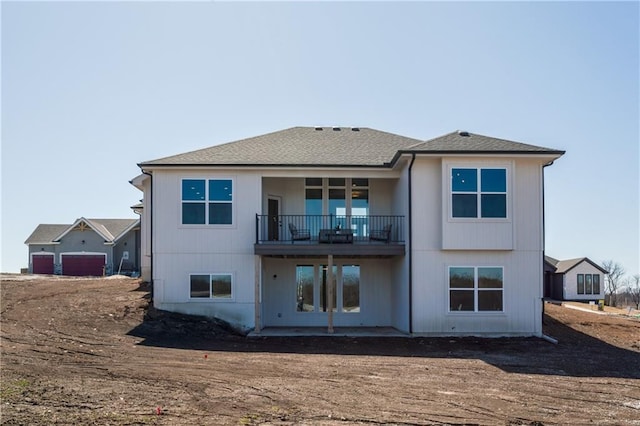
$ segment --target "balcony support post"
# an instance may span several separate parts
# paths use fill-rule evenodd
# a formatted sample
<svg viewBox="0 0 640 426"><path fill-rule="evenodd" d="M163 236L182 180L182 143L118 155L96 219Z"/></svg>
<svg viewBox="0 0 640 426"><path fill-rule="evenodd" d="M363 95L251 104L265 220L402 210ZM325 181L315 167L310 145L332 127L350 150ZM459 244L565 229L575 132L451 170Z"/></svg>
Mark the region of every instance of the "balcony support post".
<svg viewBox="0 0 640 426"><path fill-rule="evenodd" d="M255 283L254 293L255 305L255 319L254 334L260 334L261 330L261 284L260 286L262 272L261 261L261 256L257 255L254 256L255 272L255 277L254 275Z"/></svg>
<svg viewBox="0 0 640 426"><path fill-rule="evenodd" d="M330 335L334 333L333 322L333 313L334 305L333 307L334 289L334 284L333 263L333 255L329 253L328 257L327 274L327 291L328 323L328 327L327 331Z"/></svg>

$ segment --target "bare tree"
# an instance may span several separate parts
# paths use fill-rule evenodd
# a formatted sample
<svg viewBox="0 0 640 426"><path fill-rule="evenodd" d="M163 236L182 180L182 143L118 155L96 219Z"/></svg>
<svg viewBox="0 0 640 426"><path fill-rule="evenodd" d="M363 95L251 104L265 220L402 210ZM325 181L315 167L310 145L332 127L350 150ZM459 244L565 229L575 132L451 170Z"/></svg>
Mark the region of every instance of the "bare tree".
<svg viewBox="0 0 640 426"><path fill-rule="evenodd" d="M640 274L635 274L629 282L629 292L631 296L633 302L636 306L637 309L640 309Z"/></svg>
<svg viewBox="0 0 640 426"><path fill-rule="evenodd" d="M625 271L622 265L612 260L607 260L602 263L604 269L608 271L608 274L605 280L605 290L609 298L609 306L616 306L616 296L620 287L622 283L622 279L625 273Z"/></svg>

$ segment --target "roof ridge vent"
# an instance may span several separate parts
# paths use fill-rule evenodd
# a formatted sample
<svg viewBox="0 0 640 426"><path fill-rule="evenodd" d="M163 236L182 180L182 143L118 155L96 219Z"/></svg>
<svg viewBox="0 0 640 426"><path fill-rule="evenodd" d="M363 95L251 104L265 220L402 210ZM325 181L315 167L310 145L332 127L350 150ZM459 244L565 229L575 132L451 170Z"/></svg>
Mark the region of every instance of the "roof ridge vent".
<svg viewBox="0 0 640 426"><path fill-rule="evenodd" d="M339 127L333 127L332 129L335 131L341 131L341 128Z"/></svg>
<svg viewBox="0 0 640 426"><path fill-rule="evenodd" d="M465 137L469 137L470 135L468 131L460 130L456 133L458 133L458 135Z"/></svg>
<svg viewBox="0 0 640 426"><path fill-rule="evenodd" d="M324 129L321 127L315 127L315 130L317 131L321 131Z"/></svg>
<svg viewBox="0 0 640 426"><path fill-rule="evenodd" d="M359 132L360 130L360 128L356 127L352 128L351 130L355 132Z"/></svg>

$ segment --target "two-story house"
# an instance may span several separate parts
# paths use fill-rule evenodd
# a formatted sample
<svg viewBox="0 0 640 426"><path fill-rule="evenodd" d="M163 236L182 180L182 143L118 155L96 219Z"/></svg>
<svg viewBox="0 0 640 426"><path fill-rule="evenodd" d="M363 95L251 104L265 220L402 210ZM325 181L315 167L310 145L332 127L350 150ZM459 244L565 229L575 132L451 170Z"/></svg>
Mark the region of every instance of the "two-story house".
<svg viewBox="0 0 640 426"><path fill-rule="evenodd" d="M256 333L266 327L346 327L389 327L414 335L541 335L544 229L544 169L565 152L461 131L424 141L366 128L324 127L297 127L139 164L143 173L131 182L144 192L142 215L142 276L152 280L154 306L164 310L217 317Z"/></svg>

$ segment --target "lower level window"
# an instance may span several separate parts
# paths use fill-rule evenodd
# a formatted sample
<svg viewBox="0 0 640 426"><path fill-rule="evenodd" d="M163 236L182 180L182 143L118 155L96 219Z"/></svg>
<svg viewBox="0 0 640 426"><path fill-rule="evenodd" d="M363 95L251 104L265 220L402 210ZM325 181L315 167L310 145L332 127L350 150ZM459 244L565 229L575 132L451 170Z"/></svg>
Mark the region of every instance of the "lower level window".
<svg viewBox="0 0 640 426"><path fill-rule="evenodd" d="M190 277L190 298L197 298L231 299L232 295L232 274L192 274Z"/></svg>
<svg viewBox="0 0 640 426"><path fill-rule="evenodd" d="M503 311L503 267L449 267L449 311L460 311L477 312L488 311Z"/></svg>

